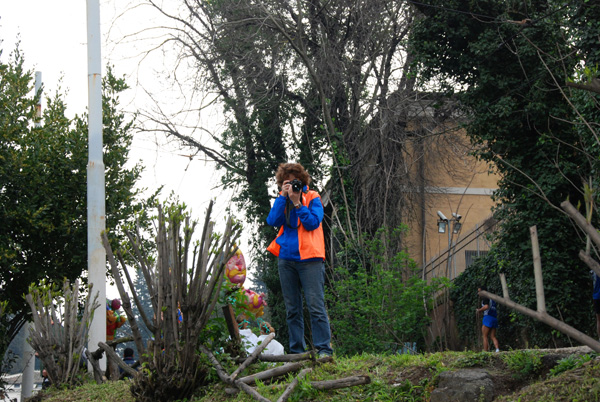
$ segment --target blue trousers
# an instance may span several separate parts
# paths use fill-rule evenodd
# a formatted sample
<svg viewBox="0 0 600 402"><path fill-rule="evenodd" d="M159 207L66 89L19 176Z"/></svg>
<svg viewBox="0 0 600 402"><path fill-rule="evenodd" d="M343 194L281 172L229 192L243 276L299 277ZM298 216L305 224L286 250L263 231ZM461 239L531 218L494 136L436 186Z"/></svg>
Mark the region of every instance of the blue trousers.
<svg viewBox="0 0 600 402"><path fill-rule="evenodd" d="M304 324L302 291L303 291L310 317L313 344L318 353L331 355L333 351L330 344L331 338L330 325L325 306L324 289L325 270L323 261L317 261L303 262L279 259L278 264L279 276L286 308L290 353L302 353L306 351L306 344L304 340Z"/></svg>

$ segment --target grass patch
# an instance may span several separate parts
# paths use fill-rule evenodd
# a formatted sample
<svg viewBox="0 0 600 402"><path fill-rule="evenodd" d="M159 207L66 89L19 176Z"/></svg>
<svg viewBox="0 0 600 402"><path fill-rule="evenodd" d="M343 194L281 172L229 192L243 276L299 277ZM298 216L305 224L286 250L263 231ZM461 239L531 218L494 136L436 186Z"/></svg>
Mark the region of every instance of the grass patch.
<svg viewBox="0 0 600 402"><path fill-rule="evenodd" d="M538 402L596 402L600 401L600 362L596 361L579 368L565 372L549 379L532 384L517 392L511 395L503 396L496 400L501 401Z"/></svg>
<svg viewBox="0 0 600 402"><path fill-rule="evenodd" d="M133 402L134 400L130 392L130 388L131 384L130 380L111 382L99 385L90 380L90 381L74 389L58 389L52 386L47 390L40 392L32 398L32 401L57 402L75 402L86 401L109 402Z"/></svg>
<svg viewBox="0 0 600 402"><path fill-rule="evenodd" d="M493 377L495 386L512 394L496 397L501 401L600 401L600 361L595 360L595 355L588 357L569 357L557 365L552 378L539 376L542 352L516 350L499 354L471 352L449 352L415 355L386 355L364 354L348 358L336 357L334 362L315 367L300 384L289 400L297 402L302 401L340 402L355 401L428 401L437 384L437 377L442 371L475 368L483 368ZM135 402L129 391L130 381L121 381L98 385L91 382L72 390L52 390L40 393L38 401L59 402L97 401L104 402ZM218 382L198 391L197 396L185 402L249 402L254 400L248 395L242 392L232 396L225 393L226 385ZM371 378L371 384L328 391L320 391L313 388L310 382L337 379L366 374ZM257 387L259 392L268 399L275 400L283 393L285 387L260 383ZM501 381L517 383L518 389L506 387L499 387ZM259 363L250 367L248 371L253 372L265 367ZM292 381L293 375L279 381L284 385Z"/></svg>

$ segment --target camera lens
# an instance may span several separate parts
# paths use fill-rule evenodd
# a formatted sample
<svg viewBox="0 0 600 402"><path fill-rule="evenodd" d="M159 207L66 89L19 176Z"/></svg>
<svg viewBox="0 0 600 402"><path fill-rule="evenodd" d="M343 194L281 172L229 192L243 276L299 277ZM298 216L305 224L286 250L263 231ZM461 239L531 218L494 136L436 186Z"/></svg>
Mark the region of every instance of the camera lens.
<svg viewBox="0 0 600 402"><path fill-rule="evenodd" d="M299 179L295 179L290 182L290 183L293 192L299 192L301 191L303 186L301 181Z"/></svg>

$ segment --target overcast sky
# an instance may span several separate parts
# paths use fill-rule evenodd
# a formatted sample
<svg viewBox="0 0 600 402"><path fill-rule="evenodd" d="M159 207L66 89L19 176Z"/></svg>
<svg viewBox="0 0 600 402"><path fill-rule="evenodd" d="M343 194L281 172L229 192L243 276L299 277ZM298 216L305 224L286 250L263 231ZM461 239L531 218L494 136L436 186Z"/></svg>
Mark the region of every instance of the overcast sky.
<svg viewBox="0 0 600 402"><path fill-rule="evenodd" d="M86 0L23 0L13 1L1 0L0 5L0 30L2 61L6 62L16 43L20 39L20 49L25 55L26 66L35 71L41 71L46 96L53 94L59 87L67 91L66 101L69 115L80 114L86 111L88 105L87 92L87 51ZM152 189L165 184L167 194L172 190L178 193L198 213L203 213L210 188L218 182L219 175L214 173L214 165L203 161L201 156L191 159L187 156L190 152L180 150L172 144L168 146L161 136L137 135L132 151L132 160L141 159L147 170L142 185ZM116 76L125 76L128 83L132 88L121 97L123 109L131 111L152 107L144 95L146 89L158 92L167 90L160 87L161 83L154 77L151 63L138 64L141 45L134 41L120 40L124 34L136 31L136 19L147 24L149 17L142 7L123 14L123 10L115 8L116 4L125 5L127 1L101 0L102 43L103 75L107 63L113 64ZM156 141L161 143L157 150ZM112 37L107 38L109 31Z"/></svg>
<svg viewBox="0 0 600 402"><path fill-rule="evenodd" d="M2 54L1 61L6 62L16 43L20 39L20 49L25 54L26 67L35 71L41 71L46 96L53 94L59 88L66 91L67 113L71 116L85 112L88 104L87 95L87 31L86 0L0 0L0 34ZM136 135L130 157L134 160L141 160L146 169L140 185L152 191L162 185L164 197L173 191L192 208L194 217L202 219L210 198L217 198L217 213L222 213L229 202L228 196L220 191L210 190L218 183L220 173L215 173L214 163L202 161L202 156L191 159L185 156L191 152L182 151L159 136L146 135ZM117 76L126 76L128 84L133 87L122 97L125 110L137 110L151 106L147 104L146 89L161 94L160 80L153 76L154 70L150 61L139 64L140 47L145 45L139 41L123 39L127 35L152 22L148 9L138 8L123 13L129 0L100 0L103 71L108 61L113 65ZM198 125L209 119L213 124L218 118L211 114L198 120ZM170 60L158 60L167 66Z"/></svg>

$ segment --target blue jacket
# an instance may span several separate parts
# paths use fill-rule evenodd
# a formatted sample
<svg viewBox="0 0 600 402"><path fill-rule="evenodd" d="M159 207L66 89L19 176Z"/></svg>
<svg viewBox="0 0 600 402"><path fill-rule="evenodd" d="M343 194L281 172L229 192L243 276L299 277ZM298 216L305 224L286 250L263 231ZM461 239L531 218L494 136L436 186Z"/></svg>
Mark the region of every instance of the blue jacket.
<svg viewBox="0 0 600 402"><path fill-rule="evenodd" d="M266 249L283 260L302 261L316 259L325 259L324 237L321 223L324 215L324 211L319 194L310 190L302 194L301 200L302 206L297 209L287 202L287 197L279 196L275 201L267 218L267 223L271 226L281 227L277 237ZM286 221L286 207L289 208L289 227Z"/></svg>

